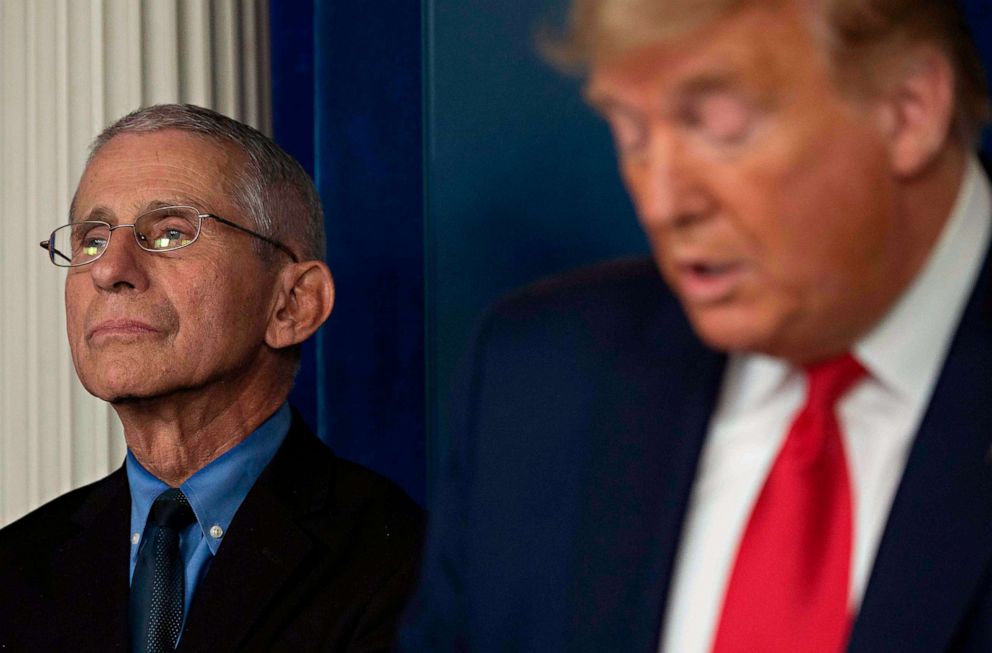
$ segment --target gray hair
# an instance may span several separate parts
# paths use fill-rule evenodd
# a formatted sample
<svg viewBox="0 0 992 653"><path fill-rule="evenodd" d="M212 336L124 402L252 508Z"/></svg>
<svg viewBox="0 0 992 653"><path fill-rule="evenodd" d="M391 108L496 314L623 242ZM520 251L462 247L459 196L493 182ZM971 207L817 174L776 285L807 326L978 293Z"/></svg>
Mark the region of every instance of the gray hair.
<svg viewBox="0 0 992 653"><path fill-rule="evenodd" d="M170 129L201 135L222 145L233 145L245 154L246 160L241 169L232 172L232 200L253 223L253 228L264 235L288 244L304 260L323 260L325 244L323 214L319 196L312 180L300 164L271 139L252 127L209 109L190 104L160 104L139 109L121 118L103 130L92 143L87 165L108 142L118 135L148 133ZM265 257L273 250L257 240L257 251Z"/></svg>

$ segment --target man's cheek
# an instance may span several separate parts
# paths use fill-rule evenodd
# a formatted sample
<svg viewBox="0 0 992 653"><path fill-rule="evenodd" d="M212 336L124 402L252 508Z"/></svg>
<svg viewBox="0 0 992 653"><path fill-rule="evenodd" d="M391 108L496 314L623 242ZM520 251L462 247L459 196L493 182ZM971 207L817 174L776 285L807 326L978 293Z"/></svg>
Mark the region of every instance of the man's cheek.
<svg viewBox="0 0 992 653"><path fill-rule="evenodd" d="M75 311L71 310L67 310L66 317L66 329L70 347L74 349L82 344L82 334L83 328Z"/></svg>

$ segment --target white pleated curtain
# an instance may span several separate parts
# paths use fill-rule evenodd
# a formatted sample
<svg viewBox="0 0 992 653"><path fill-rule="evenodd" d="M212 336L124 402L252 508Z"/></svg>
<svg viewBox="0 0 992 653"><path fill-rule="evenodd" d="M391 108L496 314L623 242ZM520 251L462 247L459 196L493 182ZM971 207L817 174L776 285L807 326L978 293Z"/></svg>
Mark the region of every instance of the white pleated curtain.
<svg viewBox="0 0 992 653"><path fill-rule="evenodd" d="M64 273L50 264L38 243L67 218L68 208L92 138L106 125L137 107L166 102L190 102L213 108L270 133L270 105L267 0L0 0L0 305L0 525L6 524L55 496L105 475L122 462L125 448L119 423L110 406L88 395L75 377L65 335L63 293Z"/></svg>

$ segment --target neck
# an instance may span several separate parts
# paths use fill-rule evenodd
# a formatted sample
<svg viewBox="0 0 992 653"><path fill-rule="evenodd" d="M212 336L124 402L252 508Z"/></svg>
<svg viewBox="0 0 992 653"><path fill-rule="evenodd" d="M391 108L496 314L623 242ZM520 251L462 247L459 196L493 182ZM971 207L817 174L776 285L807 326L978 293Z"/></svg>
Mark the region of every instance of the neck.
<svg viewBox="0 0 992 653"><path fill-rule="evenodd" d="M899 179L891 209L892 221L890 250L898 253L898 258L879 268L875 277L865 279L865 288L885 288L888 296L875 303L877 310L872 313L862 312L843 329L838 329L826 340L819 331L806 333L806 337L789 344L773 354L796 365L805 365L832 358L849 351L876 325L882 320L924 268L953 212L965 177L968 155L963 147L949 145L923 170L911 178Z"/></svg>
<svg viewBox="0 0 992 653"><path fill-rule="evenodd" d="M279 408L288 395L292 383L284 380L286 375L269 370L269 374L254 374L248 379L218 382L206 387L176 392L166 396L115 403L114 408L122 422L128 447L139 462L153 475L173 487L177 487L196 472L245 439Z"/></svg>
<svg viewBox="0 0 992 653"><path fill-rule="evenodd" d="M920 244L915 255L906 265L907 283L919 273L927 260L955 208L967 168L968 156L963 147L949 146L937 157L926 170L907 182L901 195L900 211L904 218L905 229L904 236Z"/></svg>

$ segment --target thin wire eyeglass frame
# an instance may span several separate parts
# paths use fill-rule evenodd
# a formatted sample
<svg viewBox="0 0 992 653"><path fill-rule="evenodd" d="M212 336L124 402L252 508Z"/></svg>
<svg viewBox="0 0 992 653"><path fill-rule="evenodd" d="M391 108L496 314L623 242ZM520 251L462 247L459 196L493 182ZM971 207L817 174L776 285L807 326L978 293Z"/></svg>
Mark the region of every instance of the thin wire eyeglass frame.
<svg viewBox="0 0 992 653"><path fill-rule="evenodd" d="M81 221L61 226L51 233L49 239L38 244L48 252L51 261L55 266L69 268L87 265L99 259L107 251L114 231L121 228L130 227L134 238L139 247L144 251L155 254L174 251L191 246L198 240L201 233L204 219L211 219L259 239L279 249L288 255L294 263L300 262L299 257L284 244L219 216L209 213L202 213L194 207L178 205L174 206L160 207L136 217L134 223L113 225L104 221L94 220ZM170 209L182 209L196 212L197 222L196 234L190 241L176 246L159 249L150 249L143 244L135 228L136 223L143 217L152 213L168 211ZM77 226L81 224L105 225L108 230L107 242L103 249L94 257L84 262L73 264L70 259L54 247L56 230ZM68 264L56 262L56 255L68 260Z"/></svg>

